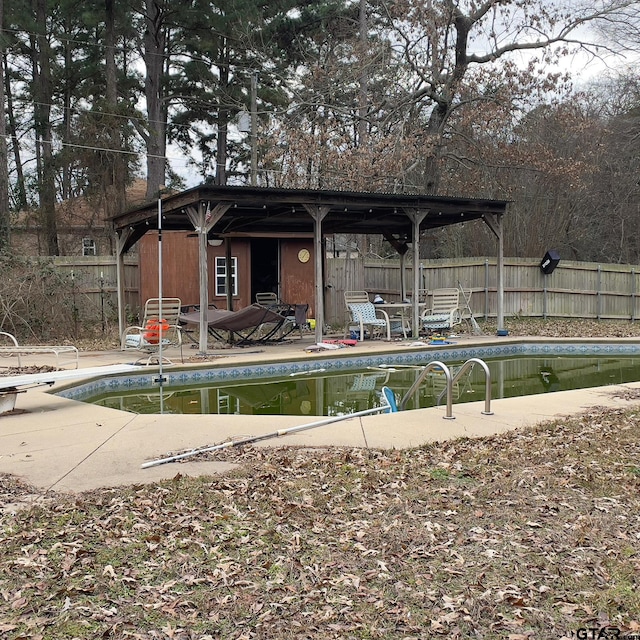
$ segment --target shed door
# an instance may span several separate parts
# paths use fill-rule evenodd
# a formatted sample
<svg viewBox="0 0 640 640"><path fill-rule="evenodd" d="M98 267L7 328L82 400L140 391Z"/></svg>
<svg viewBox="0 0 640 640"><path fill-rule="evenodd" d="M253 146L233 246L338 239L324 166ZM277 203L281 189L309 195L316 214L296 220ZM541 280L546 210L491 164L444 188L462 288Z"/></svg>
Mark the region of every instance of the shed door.
<svg viewBox="0 0 640 640"><path fill-rule="evenodd" d="M273 292L278 293L279 289L278 266L278 239L274 238L255 238L251 240L251 290L250 303L255 302L255 294L265 292Z"/></svg>
<svg viewBox="0 0 640 640"><path fill-rule="evenodd" d="M280 296L283 301L292 304L309 304L308 318L315 318L315 299L314 266L315 262L312 239L288 239L280 241L281 257L281 279Z"/></svg>

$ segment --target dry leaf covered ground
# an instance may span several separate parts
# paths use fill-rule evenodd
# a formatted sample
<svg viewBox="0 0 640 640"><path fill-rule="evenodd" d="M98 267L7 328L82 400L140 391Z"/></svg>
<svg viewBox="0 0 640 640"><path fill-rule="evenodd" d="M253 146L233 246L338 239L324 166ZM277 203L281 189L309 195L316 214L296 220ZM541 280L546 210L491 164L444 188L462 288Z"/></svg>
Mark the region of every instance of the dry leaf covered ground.
<svg viewBox="0 0 640 640"><path fill-rule="evenodd" d="M216 456L240 463L235 474L213 478L182 478L178 463L174 480L160 484L94 491L74 496L49 494L13 515L8 509L0 517L0 637L11 639L131 638L135 639L472 638L541 639L617 637L640 635L640 410L595 410L577 417L495 437L443 443L406 451L289 448L229 450ZM0 498L5 503L38 493L6 476L0 479Z"/></svg>

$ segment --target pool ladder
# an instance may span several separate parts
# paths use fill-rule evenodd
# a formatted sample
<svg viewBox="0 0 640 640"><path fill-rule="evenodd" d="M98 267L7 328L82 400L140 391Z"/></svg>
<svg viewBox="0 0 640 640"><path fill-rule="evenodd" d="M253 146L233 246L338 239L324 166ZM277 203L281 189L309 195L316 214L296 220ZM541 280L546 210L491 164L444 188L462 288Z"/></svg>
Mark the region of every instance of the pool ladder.
<svg viewBox="0 0 640 640"><path fill-rule="evenodd" d="M487 364L482 360L478 358L472 358L468 360L452 375L451 370L443 363L439 361L433 361L427 364L425 368L418 377L402 399L399 405L399 410L404 410L409 399L419 387L429 372L435 369L441 369L444 373L446 380L446 408L445 419L455 419L452 413L453 395L453 386L462 375L476 364L480 365L485 373L485 408L481 413L484 415L494 415L490 408L491 400L491 375Z"/></svg>

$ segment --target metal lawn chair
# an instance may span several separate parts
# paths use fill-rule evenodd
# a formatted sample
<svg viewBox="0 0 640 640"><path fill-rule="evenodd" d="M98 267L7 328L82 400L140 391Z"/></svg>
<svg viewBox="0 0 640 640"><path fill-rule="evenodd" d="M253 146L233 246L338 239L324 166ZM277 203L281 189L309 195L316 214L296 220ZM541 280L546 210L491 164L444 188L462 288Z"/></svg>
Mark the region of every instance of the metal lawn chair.
<svg viewBox="0 0 640 640"><path fill-rule="evenodd" d="M179 322L182 302L179 298L151 298L146 301L142 320L140 325L132 325L124 329L121 338L121 350L134 349L149 354L147 364L151 363L154 357L159 361L161 349L165 347L176 346L180 347L181 360L184 361L182 350L182 332ZM161 360L171 362L163 355Z"/></svg>
<svg viewBox="0 0 640 640"><path fill-rule="evenodd" d="M255 302L263 306L270 307L282 304L275 292L260 292L255 294Z"/></svg>
<svg viewBox="0 0 640 640"><path fill-rule="evenodd" d="M431 306L422 313L421 320L423 329L429 333L441 330L452 330L454 326L462 324L462 313L459 301L459 289L455 288L442 288L431 291Z"/></svg>
<svg viewBox="0 0 640 640"><path fill-rule="evenodd" d="M350 313L352 319L346 325L344 337L346 338L348 332L353 331L358 332L358 340L362 342L365 338L365 331L368 327L371 337L379 335L384 331L386 334L386 339L391 341L391 325L389 317L386 311L378 307L371 302L366 291L346 291L344 294L346 306Z"/></svg>
<svg viewBox="0 0 640 640"><path fill-rule="evenodd" d="M255 294L256 303L278 313L286 318L286 322L282 325L280 337L284 337L296 329L299 331L301 339L303 336L303 331L308 328L307 313L309 308L309 304L291 304L281 301L275 292L260 292Z"/></svg>

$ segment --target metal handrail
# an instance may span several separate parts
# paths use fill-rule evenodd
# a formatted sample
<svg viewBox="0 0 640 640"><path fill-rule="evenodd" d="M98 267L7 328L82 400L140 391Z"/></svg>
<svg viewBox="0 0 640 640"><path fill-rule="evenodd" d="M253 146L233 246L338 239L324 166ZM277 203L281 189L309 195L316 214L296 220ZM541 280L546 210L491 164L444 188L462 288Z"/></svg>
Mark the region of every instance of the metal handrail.
<svg viewBox="0 0 640 640"><path fill-rule="evenodd" d="M452 378L450 370L445 364L439 361L433 361L428 363L424 369L416 379L399 404L399 408L401 411L405 409L406 403L420 385L428 373L433 369L439 368L444 372L446 379L447 405L445 415L445 419L453 419L452 410Z"/></svg>
<svg viewBox="0 0 640 640"><path fill-rule="evenodd" d="M494 415L490 408L491 400L491 374L488 365L482 360L478 358L471 358L464 363L456 372L452 378L451 382L452 386L467 369L472 368L475 364L479 364L483 369L485 373L485 410L481 412L484 415Z"/></svg>
<svg viewBox="0 0 640 640"><path fill-rule="evenodd" d="M409 399L420 385L428 373L434 369L441 369L444 373L446 380L446 406L445 419L455 419L452 413L453 395L453 384L458 380L460 376L475 364L479 364L483 369L485 373L485 409L481 413L484 415L494 415L490 408L491 398L491 374L488 366L483 360L476 358L471 358L464 363L456 372L453 377L450 370L444 363L437 361L433 361L427 364L423 371L416 379L399 404L399 409L404 410Z"/></svg>

